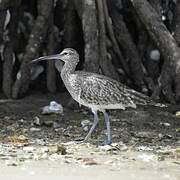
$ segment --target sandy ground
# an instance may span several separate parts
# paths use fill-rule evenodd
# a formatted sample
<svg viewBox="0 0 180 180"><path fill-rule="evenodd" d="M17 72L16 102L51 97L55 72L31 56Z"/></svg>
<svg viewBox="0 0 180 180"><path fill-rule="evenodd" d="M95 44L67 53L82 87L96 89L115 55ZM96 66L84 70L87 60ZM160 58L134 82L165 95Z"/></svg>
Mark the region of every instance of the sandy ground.
<svg viewBox="0 0 180 180"><path fill-rule="evenodd" d="M56 162L48 161L38 161L36 162L29 162L21 166L15 167L8 167L1 162L0 169L0 179L13 180L25 180L23 179L30 180L30 179L37 180L47 180L51 179L55 180L64 179L71 180L69 179L82 180L86 179L89 180L93 179L100 180L108 180L110 179L117 180L121 179L128 180L180 180L180 169L172 166L157 164L149 169L150 168L144 167L145 168L134 166L129 166L128 164L124 163L122 168L118 170L114 170L107 165L95 166L84 166L62 165L61 162L55 161Z"/></svg>
<svg viewBox="0 0 180 180"><path fill-rule="evenodd" d="M113 136L113 146L100 146L105 137L104 125L102 120L89 143L84 143L76 144L73 140L83 137L87 132L81 126L82 121L92 119L91 113L86 109L67 109L68 96L63 94L51 95L43 94L36 94L17 101L0 101L0 179L15 180L28 180L32 179L36 180L57 179L86 179L109 180L110 178L114 179L137 180L180 180L180 120L174 113L170 113L164 110L150 107L143 108L141 107L135 110L131 109L124 111L114 111L110 112L110 116ZM51 100L56 100L62 104L64 108L64 115L53 115L47 116L41 114L41 107L49 104ZM40 125L35 124L34 121L37 117L41 120ZM65 149L65 153L61 150L61 146Z"/></svg>

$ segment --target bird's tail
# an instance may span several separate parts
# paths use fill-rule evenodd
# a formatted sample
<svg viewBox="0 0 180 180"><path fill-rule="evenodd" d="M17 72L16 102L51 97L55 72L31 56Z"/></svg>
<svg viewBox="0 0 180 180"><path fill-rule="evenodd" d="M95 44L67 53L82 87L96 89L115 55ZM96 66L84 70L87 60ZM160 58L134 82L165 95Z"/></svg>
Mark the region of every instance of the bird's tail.
<svg viewBox="0 0 180 180"><path fill-rule="evenodd" d="M142 105L147 105L159 107L167 107L167 105L160 103L155 102L148 96L136 91L131 89L127 89L127 91L129 94L131 98L135 104Z"/></svg>
<svg viewBox="0 0 180 180"><path fill-rule="evenodd" d="M152 101L147 104L150 105L157 107L163 107L161 108L165 107L168 107L168 105L161 103L159 103Z"/></svg>

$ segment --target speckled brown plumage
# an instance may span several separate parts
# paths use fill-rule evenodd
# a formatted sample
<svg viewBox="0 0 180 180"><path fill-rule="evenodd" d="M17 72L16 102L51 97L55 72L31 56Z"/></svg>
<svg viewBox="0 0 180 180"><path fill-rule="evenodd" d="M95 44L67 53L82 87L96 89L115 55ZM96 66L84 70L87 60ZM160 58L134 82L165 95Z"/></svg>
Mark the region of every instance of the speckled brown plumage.
<svg viewBox="0 0 180 180"><path fill-rule="evenodd" d="M86 141L90 137L98 122L98 118L97 111L101 111L104 115L107 128L108 138L107 143L110 144L111 142L110 124L108 115L105 110L108 109L124 109L127 107L131 107L136 108L136 104L140 104L145 105L148 103L152 103L149 97L143 94L131 89L117 81L105 76L98 74L88 72L80 71L74 71L79 61L79 55L75 50L70 48L65 48L60 54L43 57L37 59L36 61L51 59L56 59L64 61L65 63L61 71L61 77L67 89L71 95L73 99L74 99L80 104L91 108L94 115L94 123L85 139ZM58 71L59 69L59 63L56 62L55 65Z"/></svg>
<svg viewBox="0 0 180 180"><path fill-rule="evenodd" d="M75 81L71 82L72 86L74 82L75 84L74 83L75 87L76 85L80 86L79 91L79 103L84 103L89 106L96 105L97 107L98 108L103 109L104 106L108 107L104 109L122 109L123 109L127 107L136 107L136 104L140 104L145 105L150 101L149 97L130 89L126 86L117 81L102 75L91 73L89 73L81 71L81 72L78 71L74 73L75 77L79 81ZM111 107L110 105L117 105L112 108Z"/></svg>

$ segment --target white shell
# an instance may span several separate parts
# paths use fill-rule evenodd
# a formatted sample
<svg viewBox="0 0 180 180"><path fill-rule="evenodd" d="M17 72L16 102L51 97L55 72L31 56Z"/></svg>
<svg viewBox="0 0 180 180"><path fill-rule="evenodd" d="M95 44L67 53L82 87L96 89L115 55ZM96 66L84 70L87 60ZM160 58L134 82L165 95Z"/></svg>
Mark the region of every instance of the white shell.
<svg viewBox="0 0 180 180"><path fill-rule="evenodd" d="M159 50L155 49L151 51L150 54L150 58L155 61L159 61L160 59L160 54Z"/></svg>
<svg viewBox="0 0 180 180"><path fill-rule="evenodd" d="M56 113L54 114L58 113L56 114L62 114L63 112L63 108L61 104L59 104L55 101L51 101L49 105L48 106L44 106L42 110L42 114L49 114Z"/></svg>

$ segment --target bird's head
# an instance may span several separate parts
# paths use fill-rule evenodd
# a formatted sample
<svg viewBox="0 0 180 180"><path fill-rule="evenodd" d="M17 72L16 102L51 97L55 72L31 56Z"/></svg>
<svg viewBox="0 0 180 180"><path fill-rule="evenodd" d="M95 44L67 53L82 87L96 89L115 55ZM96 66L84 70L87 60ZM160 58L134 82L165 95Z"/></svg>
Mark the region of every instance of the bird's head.
<svg viewBox="0 0 180 180"><path fill-rule="evenodd" d="M79 55L76 50L75 50L71 48L67 48L65 49L64 49L61 53L53 55L45 56L35 59L32 61L30 62L33 62L31 63L40 61L45 60L61 60L65 62L65 63L68 62L72 62L70 63L76 62L76 64L79 60Z"/></svg>
<svg viewBox="0 0 180 180"><path fill-rule="evenodd" d="M67 62L75 60L79 60L79 55L76 50L75 50L71 48L67 48L63 50L59 55L59 59L65 62Z"/></svg>

